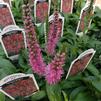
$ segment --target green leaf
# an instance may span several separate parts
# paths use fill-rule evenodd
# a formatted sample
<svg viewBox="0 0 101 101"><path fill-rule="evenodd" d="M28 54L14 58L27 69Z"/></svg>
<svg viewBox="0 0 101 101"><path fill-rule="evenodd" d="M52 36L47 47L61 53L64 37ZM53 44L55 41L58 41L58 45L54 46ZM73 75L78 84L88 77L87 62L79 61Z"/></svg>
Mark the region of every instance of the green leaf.
<svg viewBox="0 0 101 101"><path fill-rule="evenodd" d="M33 74L33 72L31 68L29 69L28 69L26 73L29 74Z"/></svg>
<svg viewBox="0 0 101 101"><path fill-rule="evenodd" d="M63 91L62 92L64 97L64 101L68 101L68 97L66 93Z"/></svg>
<svg viewBox="0 0 101 101"><path fill-rule="evenodd" d="M3 48L1 47L1 43L0 46L0 57L3 57L5 54Z"/></svg>
<svg viewBox="0 0 101 101"><path fill-rule="evenodd" d="M94 76L98 76L99 75L99 71L98 70L93 64L89 64L87 67L87 70L93 74Z"/></svg>
<svg viewBox="0 0 101 101"><path fill-rule="evenodd" d="M78 94L74 100L71 101L97 101L97 98L96 100L94 96L90 96L92 95L88 92L80 92L82 93L78 93Z"/></svg>
<svg viewBox="0 0 101 101"><path fill-rule="evenodd" d="M81 86L77 88L76 88L71 92L70 96L70 100L73 101L74 101L74 100L79 93L83 91L85 91L86 87L82 86Z"/></svg>
<svg viewBox="0 0 101 101"><path fill-rule="evenodd" d="M8 60L1 58L0 59L0 79L4 78L6 76L16 72L16 67Z"/></svg>
<svg viewBox="0 0 101 101"><path fill-rule="evenodd" d="M5 95L4 94L0 92L0 101L5 101Z"/></svg>
<svg viewBox="0 0 101 101"><path fill-rule="evenodd" d="M46 92L44 91L40 91L36 92L36 93L32 95L31 99L33 99L30 101L35 101L43 99L45 96L46 98Z"/></svg>
<svg viewBox="0 0 101 101"><path fill-rule="evenodd" d="M100 92L101 95L101 78L99 81L99 79L95 79L97 80L92 81L92 84L95 89Z"/></svg>
<svg viewBox="0 0 101 101"><path fill-rule="evenodd" d="M61 88L64 89L68 89L76 87L78 87L82 84L81 83L80 81L76 81L70 80L72 81L66 80L65 80L61 82Z"/></svg>
<svg viewBox="0 0 101 101"><path fill-rule="evenodd" d="M101 96L101 77L100 74L98 79L98 77L90 76L88 77L83 79L85 83L86 83L90 90L91 89L93 91L95 91L99 93Z"/></svg>
<svg viewBox="0 0 101 101"><path fill-rule="evenodd" d="M62 101L61 89L58 83L58 85L50 85L46 84L47 96L48 94L49 101Z"/></svg>
<svg viewBox="0 0 101 101"><path fill-rule="evenodd" d="M24 72L29 69L30 65L29 67L28 60L28 54L26 48L24 51L23 49L20 53L18 60L18 62L21 68L19 69L23 69Z"/></svg>

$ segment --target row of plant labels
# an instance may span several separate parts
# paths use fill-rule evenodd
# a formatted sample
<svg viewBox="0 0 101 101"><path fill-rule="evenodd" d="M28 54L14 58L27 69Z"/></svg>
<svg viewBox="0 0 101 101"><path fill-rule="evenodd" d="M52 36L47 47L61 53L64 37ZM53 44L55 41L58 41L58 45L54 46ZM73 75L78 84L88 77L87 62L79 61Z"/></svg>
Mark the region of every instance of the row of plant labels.
<svg viewBox="0 0 101 101"><path fill-rule="evenodd" d="M0 41L3 47L5 53L8 58L12 59L16 59L19 53L20 49L25 48L27 47L26 42L25 32L24 29L19 28L16 24L10 7L11 5L11 1L9 0L1 0L0 3L0 28L1 32L0 37ZM45 23L46 18L49 16L49 33L53 27L52 22L54 22L54 18L55 18L54 14L50 16L50 12L51 0L35 0L34 3L34 10L35 22L38 27L41 23ZM95 6L92 7L94 8L90 10L90 0L87 0L87 1L84 8L81 11L80 17L80 21L78 22L77 31L76 29L76 34L81 36L83 31L85 34L87 31L87 27L90 27L91 21L91 16L93 15ZM61 0L61 12L68 13L72 13L73 7L73 0ZM61 36L63 35L64 21L65 20L63 16L59 13L59 24L58 22L61 32ZM44 24L44 29L46 29L46 24ZM98 0L95 1L98 3L99 3ZM86 16L86 21L85 19ZM95 2L94 4L96 4ZM66 10L68 11L65 11Z"/></svg>

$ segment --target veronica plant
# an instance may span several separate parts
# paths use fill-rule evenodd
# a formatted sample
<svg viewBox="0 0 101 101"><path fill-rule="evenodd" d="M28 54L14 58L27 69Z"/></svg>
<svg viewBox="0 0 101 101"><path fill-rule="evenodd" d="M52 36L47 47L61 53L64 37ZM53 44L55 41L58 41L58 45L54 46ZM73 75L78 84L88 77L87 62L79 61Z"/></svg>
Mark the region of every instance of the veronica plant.
<svg viewBox="0 0 101 101"><path fill-rule="evenodd" d="M32 22L31 11L30 7L28 3L29 2L23 2L25 3L23 7L24 24L26 32L27 41L29 52L29 58L30 64L34 72L42 76L45 76L46 79L49 84L54 84L60 81L63 73L63 71L62 67L65 61L65 55L64 51L63 53L59 52L61 53L57 53L59 54L53 57L55 57L53 61L52 59L52 62L48 63L48 65L45 64L47 63L45 63L43 58L42 55L41 49L37 39L37 36L35 31L35 27Z"/></svg>

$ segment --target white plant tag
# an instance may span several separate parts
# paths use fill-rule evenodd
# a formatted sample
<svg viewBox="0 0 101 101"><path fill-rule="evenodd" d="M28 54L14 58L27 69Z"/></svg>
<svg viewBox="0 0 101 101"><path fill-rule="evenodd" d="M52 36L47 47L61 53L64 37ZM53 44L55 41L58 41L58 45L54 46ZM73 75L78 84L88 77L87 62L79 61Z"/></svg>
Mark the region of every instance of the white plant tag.
<svg viewBox="0 0 101 101"><path fill-rule="evenodd" d="M94 55L96 51L93 49L89 49L79 55L78 58L75 59L71 64L67 74L66 79L70 76L74 76L79 73L84 71L90 62Z"/></svg>
<svg viewBox="0 0 101 101"><path fill-rule="evenodd" d="M45 21L48 17L50 12L50 8L51 0L35 0L34 3L34 11L35 23L36 25L40 25L40 24L45 22Z"/></svg>
<svg viewBox="0 0 101 101"><path fill-rule="evenodd" d="M13 60L17 59L19 54L20 50L26 48L27 47L26 43L26 39L24 30L19 28L19 27L14 25L10 25L10 26L5 27L1 33L0 40L5 53L7 57Z"/></svg>
<svg viewBox="0 0 101 101"><path fill-rule="evenodd" d="M30 96L35 93L39 90L39 88L35 79L34 75L33 74L29 74L17 73L18 74L13 74L6 77L0 81L0 91L2 92L7 96L13 100L16 100L18 98L25 98Z"/></svg>
<svg viewBox="0 0 101 101"><path fill-rule="evenodd" d="M84 8L81 10L81 14L80 14L80 21L78 22L77 30L76 30L76 35L78 35L78 36L83 36L84 33L87 33L88 29L89 29L92 21L91 16L94 14L94 7L92 9L90 8L90 2L87 2ZM91 10L90 9L91 9Z"/></svg>
<svg viewBox="0 0 101 101"><path fill-rule="evenodd" d="M9 25L15 24L15 21L10 8L9 4L1 2L0 3L0 28L1 30L5 27Z"/></svg>
<svg viewBox="0 0 101 101"><path fill-rule="evenodd" d="M11 8L12 6L11 0L3 0L4 2L9 4L10 6Z"/></svg>
<svg viewBox="0 0 101 101"><path fill-rule="evenodd" d="M61 0L61 12L66 13L64 14L68 13L66 14L71 13L72 13L73 9L73 6L74 0Z"/></svg>

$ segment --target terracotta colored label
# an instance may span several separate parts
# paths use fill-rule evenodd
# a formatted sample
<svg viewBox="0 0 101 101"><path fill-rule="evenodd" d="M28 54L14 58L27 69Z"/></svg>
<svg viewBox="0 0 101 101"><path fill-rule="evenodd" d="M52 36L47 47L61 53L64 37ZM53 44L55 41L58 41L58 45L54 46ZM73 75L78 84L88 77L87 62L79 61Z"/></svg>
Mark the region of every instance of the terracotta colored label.
<svg viewBox="0 0 101 101"><path fill-rule="evenodd" d="M81 20L80 27L80 28L83 32L84 30L88 25L89 28L90 21L91 19L90 18L92 14L92 12L88 13L90 12L84 11L83 11Z"/></svg>
<svg viewBox="0 0 101 101"><path fill-rule="evenodd" d="M62 7L60 8L62 8L62 12L65 13L72 13L73 7L73 0L62 0L62 5L61 3Z"/></svg>
<svg viewBox="0 0 101 101"><path fill-rule="evenodd" d="M48 16L49 4L48 2L44 1L37 1L36 8L36 23L41 23L45 21Z"/></svg>
<svg viewBox="0 0 101 101"><path fill-rule="evenodd" d="M83 71L85 68L85 67L89 61L92 55L92 53L90 54L88 54L83 57L80 59L79 59L76 61L75 62L72 66L70 72L70 76L72 76L78 74L78 73Z"/></svg>
<svg viewBox="0 0 101 101"><path fill-rule="evenodd" d="M6 50L8 54L8 56L11 56L19 54L19 53L21 49L25 48L24 41L24 37L22 31L12 31L8 33L7 33L2 36L2 40Z"/></svg>
<svg viewBox="0 0 101 101"><path fill-rule="evenodd" d="M6 93L14 98L25 97L29 96L38 91L38 90L32 78L28 76L29 77L24 77L13 80L3 85L2 88L3 91L6 92Z"/></svg>
<svg viewBox="0 0 101 101"><path fill-rule="evenodd" d="M81 72L83 72L85 70L92 59L96 51L93 49L89 49L85 51L78 56L71 64L67 74L66 79L70 76L74 76Z"/></svg>
<svg viewBox="0 0 101 101"><path fill-rule="evenodd" d="M89 13L89 9L86 10L86 9L82 11L81 16L80 22L78 26L77 33L81 32L85 32L86 29L90 27L91 21L91 16L93 15L93 11L92 9Z"/></svg>
<svg viewBox="0 0 101 101"><path fill-rule="evenodd" d="M10 11L8 7L6 7L8 6L4 4L0 4L0 29L2 29L7 26L10 25L14 24L14 22Z"/></svg>

